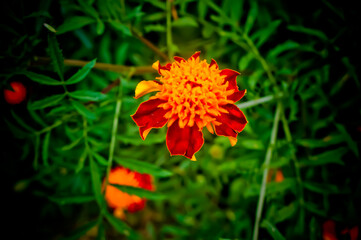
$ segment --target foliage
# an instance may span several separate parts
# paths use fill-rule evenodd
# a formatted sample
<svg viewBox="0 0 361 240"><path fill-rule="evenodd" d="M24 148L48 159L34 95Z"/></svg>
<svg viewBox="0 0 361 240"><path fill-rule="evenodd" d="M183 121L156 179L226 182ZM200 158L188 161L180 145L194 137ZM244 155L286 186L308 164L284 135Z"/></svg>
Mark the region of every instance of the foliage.
<svg viewBox="0 0 361 240"><path fill-rule="evenodd" d="M0 25L3 33L1 48L1 85L4 90L14 80L22 82L28 90L28 101L13 107L1 100L2 118L1 123L3 180L7 227L15 228L14 237L33 236L48 239L110 239L121 236L131 239L249 239L253 238L272 239L321 239L322 222L332 218L345 228L360 224L360 161L361 119L360 104L359 57L355 54L359 49L359 39L354 35L359 16L355 7L346 3L329 1L291 3L286 1L176 0L172 1L150 0L115 1L110 0L17 1L2 3L1 9L6 20ZM239 89L247 89L247 94L238 105L245 113L249 122L245 129L239 136L237 146L231 147L227 138L205 134L205 144L197 156L197 163L182 157L170 157L165 144L165 129L153 130L145 141L141 140L137 127L130 117L145 98L133 99L135 86L139 81L155 79L156 73L150 66L156 61L166 62L175 55L187 58L199 49L208 62L214 57L221 69L228 68L241 72L238 82ZM111 167L118 164L154 176L156 192L117 185L120 190L148 198L147 207L141 212L131 214L123 221L113 216L104 199L102 185ZM267 181L267 175L276 169L281 169L285 178L282 182Z"/></svg>

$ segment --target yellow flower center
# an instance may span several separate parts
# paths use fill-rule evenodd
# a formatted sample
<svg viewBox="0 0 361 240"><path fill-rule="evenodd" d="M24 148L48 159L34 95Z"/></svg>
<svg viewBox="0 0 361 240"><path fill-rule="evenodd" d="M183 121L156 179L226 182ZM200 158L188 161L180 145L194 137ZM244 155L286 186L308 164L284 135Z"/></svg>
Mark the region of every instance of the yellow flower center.
<svg viewBox="0 0 361 240"><path fill-rule="evenodd" d="M227 90L228 84L225 80L226 75L220 75L221 71L217 68L216 64L210 65L204 60L200 61L198 56L196 59L192 58L187 61L176 61L171 64L169 71L161 69L160 72L162 76L157 78L163 83L161 90L153 97L168 101L160 106L169 111L163 116L169 120L168 127L179 118L179 125L182 129L187 125L191 128L195 123L200 128L207 126L209 130L210 124L219 125L215 117L220 115L222 112L227 113L227 111L221 106L233 102L232 100L227 100L227 96L232 94L234 90Z"/></svg>

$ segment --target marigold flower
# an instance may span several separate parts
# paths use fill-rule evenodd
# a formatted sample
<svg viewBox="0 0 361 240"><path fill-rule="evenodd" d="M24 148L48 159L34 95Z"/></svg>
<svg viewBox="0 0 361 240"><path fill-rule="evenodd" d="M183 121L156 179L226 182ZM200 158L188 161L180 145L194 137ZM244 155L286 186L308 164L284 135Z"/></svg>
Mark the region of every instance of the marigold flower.
<svg viewBox="0 0 361 240"><path fill-rule="evenodd" d="M199 151L204 142L202 130L205 126L209 132L228 137L233 147L236 143L238 133L242 131L247 123L246 117L243 113L234 103L240 100L245 95L246 90L239 91L236 81L236 77L241 73L228 69L220 70L215 60L209 64L204 60L200 60L200 52L197 52L187 60L180 57L174 57L175 61L162 66L158 61L153 64L153 68L162 76L155 78L160 81L141 81L137 86L135 92L135 98L141 97L148 93L157 91L157 93L148 100L140 104L136 112L132 117L139 128L141 138L144 140L152 128L162 128L166 123L168 128L166 139L166 144L171 155L182 155L192 160L196 160L194 154Z"/></svg>
<svg viewBox="0 0 361 240"><path fill-rule="evenodd" d="M119 166L112 169L109 175L109 183L106 188L105 193L105 198L108 204L108 206L115 209L115 212L123 212L124 209L132 213L143 209L145 205L146 200L134 195L130 195L127 193L121 191L115 187L109 184L116 184L129 186L142 188L148 190L154 190L154 186L152 184L152 180L150 174L142 174L138 172Z"/></svg>

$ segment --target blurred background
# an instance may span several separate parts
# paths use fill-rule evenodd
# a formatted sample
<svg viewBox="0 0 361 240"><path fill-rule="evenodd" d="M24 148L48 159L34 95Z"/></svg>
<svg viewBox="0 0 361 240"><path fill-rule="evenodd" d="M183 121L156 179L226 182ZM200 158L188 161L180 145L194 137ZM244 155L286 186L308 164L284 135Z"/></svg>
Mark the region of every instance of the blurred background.
<svg viewBox="0 0 361 240"><path fill-rule="evenodd" d="M14 239L34 237L40 239L357 239L360 221L361 182L360 178L361 102L359 73L360 69L359 5L357 1L203 0L98 0L24 1L1 1L1 31L0 58L1 114L0 131L1 141L3 233ZM215 59L221 69L229 68L242 73L237 79L239 89L247 89L247 94L237 105L245 114L249 123L239 135L237 145L231 147L228 139L204 132L205 144L197 154L196 163L182 156L170 157L165 141L166 128L152 130L145 141L140 138L137 126L130 117L150 95L134 100L134 89L139 81L155 79L159 74L150 67L156 60L166 64L175 56L187 57L200 50L202 59ZM118 186L121 190L147 198L146 206L133 214L125 209L123 218L116 215L103 197L104 180L111 168L119 165L140 173L152 175L155 192Z"/></svg>

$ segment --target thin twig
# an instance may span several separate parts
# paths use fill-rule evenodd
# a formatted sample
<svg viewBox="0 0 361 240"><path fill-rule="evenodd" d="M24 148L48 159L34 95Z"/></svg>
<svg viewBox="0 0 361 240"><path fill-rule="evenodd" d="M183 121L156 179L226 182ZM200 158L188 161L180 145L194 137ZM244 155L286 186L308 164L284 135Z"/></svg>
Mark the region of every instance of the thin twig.
<svg viewBox="0 0 361 240"><path fill-rule="evenodd" d="M122 73L126 73L134 70L133 74L136 75L142 75L148 73L155 73L156 71L150 66L128 66L111 64L103 63L96 63L94 67L96 69L107 71ZM77 66L81 67L87 65L88 61L69 59L65 59L64 61L64 65L69 66ZM34 61L31 62L30 65L31 66L43 65L51 63L51 59L47 57L34 57Z"/></svg>
<svg viewBox="0 0 361 240"><path fill-rule="evenodd" d="M272 158L273 150L275 147L277 137L278 129L279 122L282 108L280 102L277 105L271 136L270 142L267 151L264 163L265 168L263 172L263 175L261 188L257 207L255 222L254 227L253 240L257 240L258 239L259 227L260 222L263 208L264 200L265 200L266 188L268 173L268 167Z"/></svg>

